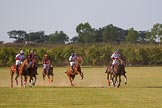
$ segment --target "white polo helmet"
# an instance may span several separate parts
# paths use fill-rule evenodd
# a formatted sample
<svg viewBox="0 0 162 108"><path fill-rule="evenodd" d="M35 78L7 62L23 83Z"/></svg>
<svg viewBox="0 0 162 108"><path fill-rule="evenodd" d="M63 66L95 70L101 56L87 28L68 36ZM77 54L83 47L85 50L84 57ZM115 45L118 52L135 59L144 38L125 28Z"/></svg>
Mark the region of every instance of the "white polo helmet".
<svg viewBox="0 0 162 108"><path fill-rule="evenodd" d="M22 50L19 52L22 54L25 52Z"/></svg>

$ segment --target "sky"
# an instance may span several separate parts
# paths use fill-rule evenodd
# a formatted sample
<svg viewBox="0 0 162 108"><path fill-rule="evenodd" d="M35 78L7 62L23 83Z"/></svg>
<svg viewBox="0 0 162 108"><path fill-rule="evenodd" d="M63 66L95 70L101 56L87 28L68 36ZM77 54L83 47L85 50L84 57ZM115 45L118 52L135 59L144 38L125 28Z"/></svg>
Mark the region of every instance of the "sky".
<svg viewBox="0 0 162 108"><path fill-rule="evenodd" d="M162 0L0 0L0 41L9 42L13 42L13 39L9 38L7 34L8 31L17 30L23 30L27 32L27 33L31 32L44 31L47 35L55 32L56 31L63 31L71 38L77 35L76 30L77 25L88 22L92 27L97 29L105 26L111 24L118 27L125 29L133 28L139 31L147 31L151 29L156 22L162 24L162 16L161 12L162 8L161 3L162 5Z"/></svg>

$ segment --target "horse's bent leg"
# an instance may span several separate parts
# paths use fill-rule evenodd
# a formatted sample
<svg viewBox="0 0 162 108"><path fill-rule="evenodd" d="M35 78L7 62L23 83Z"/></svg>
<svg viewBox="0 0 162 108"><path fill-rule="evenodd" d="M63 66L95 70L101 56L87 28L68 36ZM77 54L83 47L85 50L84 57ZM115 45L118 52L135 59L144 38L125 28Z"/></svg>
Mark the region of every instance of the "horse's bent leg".
<svg viewBox="0 0 162 108"><path fill-rule="evenodd" d="M125 79L125 86L127 83L127 77L125 74L123 75Z"/></svg>
<svg viewBox="0 0 162 108"><path fill-rule="evenodd" d="M30 87L32 87L33 83L33 79L31 75L29 81Z"/></svg>
<svg viewBox="0 0 162 108"><path fill-rule="evenodd" d="M36 75L34 75L33 84L34 86L35 84L37 79Z"/></svg>
<svg viewBox="0 0 162 108"><path fill-rule="evenodd" d="M117 77L117 76L112 74L112 79L111 80L114 87L116 87ZM114 79L115 77L115 81Z"/></svg>
<svg viewBox="0 0 162 108"><path fill-rule="evenodd" d="M21 86L23 86L23 78L21 74Z"/></svg>
<svg viewBox="0 0 162 108"><path fill-rule="evenodd" d="M83 72L80 72L81 80L85 77L84 76Z"/></svg>
<svg viewBox="0 0 162 108"><path fill-rule="evenodd" d="M72 86L74 86L73 82L72 84L73 79L70 77L69 78L71 85Z"/></svg>
<svg viewBox="0 0 162 108"><path fill-rule="evenodd" d="M109 87L110 85L110 81L109 76L110 78L110 75L107 71L107 80Z"/></svg>
<svg viewBox="0 0 162 108"><path fill-rule="evenodd" d="M26 87L27 80L27 76L24 76L24 87Z"/></svg>
<svg viewBox="0 0 162 108"><path fill-rule="evenodd" d="M42 74L43 80L45 80L45 75L44 70Z"/></svg>
<svg viewBox="0 0 162 108"><path fill-rule="evenodd" d="M119 75L119 80L117 88L118 87L119 88L120 87L121 79L121 75Z"/></svg>
<svg viewBox="0 0 162 108"><path fill-rule="evenodd" d="M53 75L51 75L51 82L53 82Z"/></svg>
<svg viewBox="0 0 162 108"><path fill-rule="evenodd" d="M115 88L115 81L114 80L115 76L111 73L109 73L110 82Z"/></svg>
<svg viewBox="0 0 162 108"><path fill-rule="evenodd" d="M20 76L17 74L15 78L16 82L16 85L18 85L18 80L16 79Z"/></svg>
<svg viewBox="0 0 162 108"><path fill-rule="evenodd" d="M72 82L74 79L75 78L69 75L68 76L72 87L73 86L74 86L73 82Z"/></svg>

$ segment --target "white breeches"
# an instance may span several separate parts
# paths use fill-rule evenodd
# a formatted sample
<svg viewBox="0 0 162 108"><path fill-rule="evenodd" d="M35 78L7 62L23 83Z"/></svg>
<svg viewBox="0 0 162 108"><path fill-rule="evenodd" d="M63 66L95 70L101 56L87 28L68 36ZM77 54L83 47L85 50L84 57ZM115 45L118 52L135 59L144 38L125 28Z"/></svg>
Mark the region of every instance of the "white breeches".
<svg viewBox="0 0 162 108"><path fill-rule="evenodd" d="M73 66L75 63L76 62L70 62L70 66Z"/></svg>
<svg viewBox="0 0 162 108"><path fill-rule="evenodd" d="M32 65L32 61L29 62L30 66Z"/></svg>
<svg viewBox="0 0 162 108"><path fill-rule="evenodd" d="M43 68L46 69L44 68L49 68L49 64L43 64Z"/></svg>
<svg viewBox="0 0 162 108"><path fill-rule="evenodd" d="M113 60L112 65L118 64L118 60L114 59L116 60Z"/></svg>
<svg viewBox="0 0 162 108"><path fill-rule="evenodd" d="M21 64L20 60L16 60L16 65L20 65Z"/></svg>

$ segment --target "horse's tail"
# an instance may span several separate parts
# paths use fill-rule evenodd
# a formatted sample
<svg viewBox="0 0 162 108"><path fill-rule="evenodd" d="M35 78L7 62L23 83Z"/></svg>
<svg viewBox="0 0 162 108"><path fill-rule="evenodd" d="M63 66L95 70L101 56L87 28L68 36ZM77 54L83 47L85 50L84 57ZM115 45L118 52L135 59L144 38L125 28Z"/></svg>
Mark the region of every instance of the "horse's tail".
<svg viewBox="0 0 162 108"><path fill-rule="evenodd" d="M107 72L107 68L105 72L106 74Z"/></svg>

